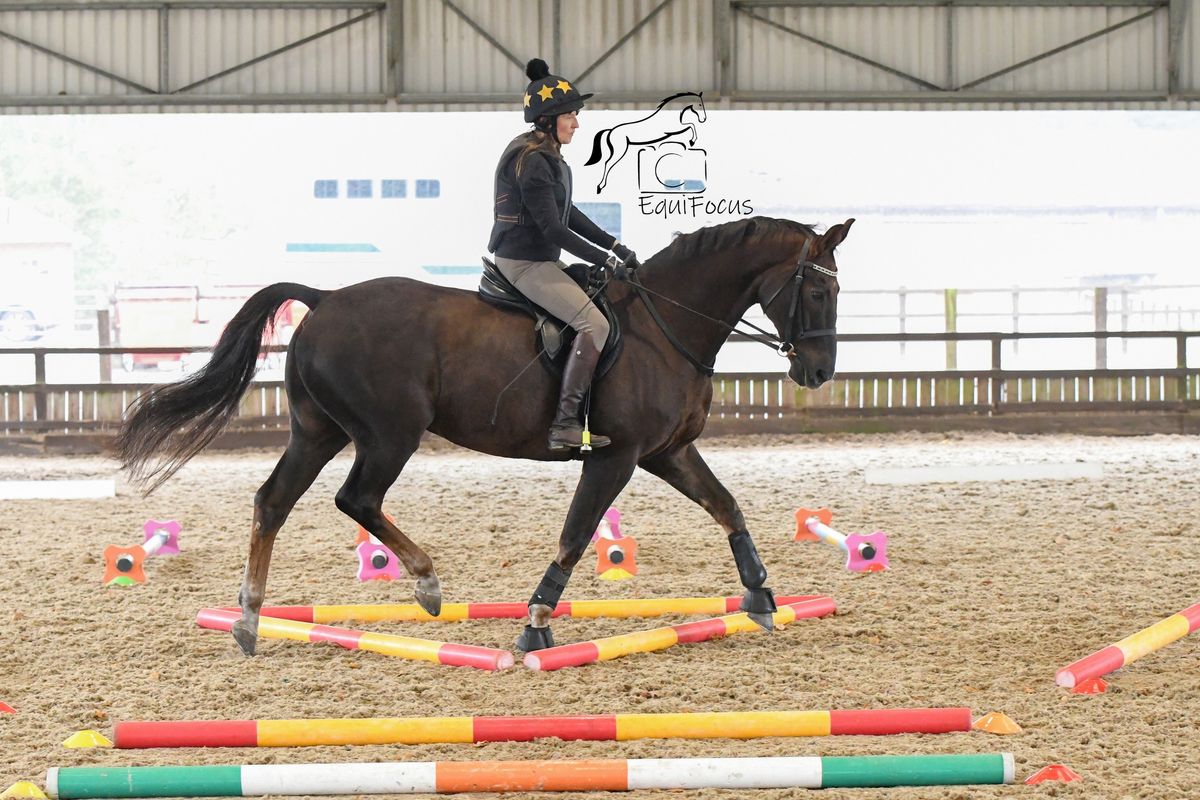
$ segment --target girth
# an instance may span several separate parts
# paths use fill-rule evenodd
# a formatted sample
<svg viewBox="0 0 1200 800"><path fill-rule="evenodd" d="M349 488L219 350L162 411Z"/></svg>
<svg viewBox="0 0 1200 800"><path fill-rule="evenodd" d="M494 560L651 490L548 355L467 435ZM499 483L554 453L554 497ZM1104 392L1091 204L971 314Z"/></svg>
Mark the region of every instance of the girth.
<svg viewBox="0 0 1200 800"><path fill-rule="evenodd" d="M499 270L491 260L485 257L478 293L483 300L497 307L526 313L534 318L535 348L539 350L542 362L552 373L561 374L570 345L576 334L575 330L526 298ZM623 345L619 322L605 293L599 290L600 283L591 281L592 268L585 264L572 264L565 271L588 295L608 321L610 328L595 375L597 380L607 373L619 356Z"/></svg>

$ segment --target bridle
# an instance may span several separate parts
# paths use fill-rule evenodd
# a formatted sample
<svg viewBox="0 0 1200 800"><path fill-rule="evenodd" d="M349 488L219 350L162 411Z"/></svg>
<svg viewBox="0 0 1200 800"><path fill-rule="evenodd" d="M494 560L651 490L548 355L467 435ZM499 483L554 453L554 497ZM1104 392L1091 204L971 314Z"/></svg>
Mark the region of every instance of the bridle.
<svg viewBox="0 0 1200 800"><path fill-rule="evenodd" d="M764 313L790 283L793 288L791 301L787 320L784 330L786 337L778 342L777 351L781 356L790 357L795 354L794 343L801 340L836 335L834 328L807 330L802 301L802 291L806 270L810 268L820 273L837 278L837 271L819 265L807 259L812 239L807 239L794 273L762 305Z"/></svg>
<svg viewBox="0 0 1200 800"><path fill-rule="evenodd" d="M807 330L802 301L802 289L807 270L811 269L836 278L837 271L819 265L809 260L808 255L812 242L811 238L806 240L794 272L761 306L765 311L790 284L793 288L791 302L783 339L743 319L738 322L754 329L757 333L748 332L691 308L645 287L634 275L630 274L628 281L648 309L652 317L669 342L699 370L710 376L715 372L713 365L707 365L696 357L677 339L656 308L649 295L654 295L676 306L713 322L732 332L740 333L750 339L770 347L779 355L786 358L794 357L796 353L794 343L799 340L837 335L834 328Z"/></svg>

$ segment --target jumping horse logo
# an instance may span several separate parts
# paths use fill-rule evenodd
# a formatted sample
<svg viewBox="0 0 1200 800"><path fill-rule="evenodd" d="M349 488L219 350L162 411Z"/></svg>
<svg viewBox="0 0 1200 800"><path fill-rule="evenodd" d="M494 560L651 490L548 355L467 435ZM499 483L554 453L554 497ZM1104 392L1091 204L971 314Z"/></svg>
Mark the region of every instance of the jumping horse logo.
<svg viewBox="0 0 1200 800"><path fill-rule="evenodd" d="M682 92L663 99L655 111L642 119L620 124L600 131L596 134L591 155L585 165L592 165L604 159L603 175L597 187L597 195L605 188L610 171L628 152L631 146L639 146L639 187L642 191L677 192L686 190L685 182L676 176L662 174L664 165L683 158L679 166L694 172L698 169L705 173L701 176L706 182L705 150L694 148L697 140L697 124L706 122L706 113L701 92ZM642 169L643 155L658 156L654 164L646 170ZM653 180L652 189L643 185L642 174L647 171Z"/></svg>

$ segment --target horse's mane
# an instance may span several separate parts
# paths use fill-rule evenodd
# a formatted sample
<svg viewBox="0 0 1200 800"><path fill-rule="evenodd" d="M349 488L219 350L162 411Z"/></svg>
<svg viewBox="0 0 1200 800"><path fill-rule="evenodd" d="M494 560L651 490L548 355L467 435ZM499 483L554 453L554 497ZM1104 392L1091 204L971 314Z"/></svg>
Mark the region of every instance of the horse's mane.
<svg viewBox="0 0 1200 800"><path fill-rule="evenodd" d="M765 217L754 217L702 228L692 233L677 234L671 244L646 261L648 266L653 262L672 262L689 260L699 255L710 255L739 245L752 235L759 235L775 233L799 233L814 239L817 235L812 227L791 220Z"/></svg>

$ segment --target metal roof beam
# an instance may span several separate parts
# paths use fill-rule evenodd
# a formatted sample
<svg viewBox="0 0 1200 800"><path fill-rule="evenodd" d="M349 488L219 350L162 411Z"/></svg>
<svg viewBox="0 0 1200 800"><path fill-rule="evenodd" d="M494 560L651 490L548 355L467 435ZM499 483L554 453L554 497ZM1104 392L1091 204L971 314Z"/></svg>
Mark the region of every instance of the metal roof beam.
<svg viewBox="0 0 1200 800"><path fill-rule="evenodd" d="M1168 9L1168 63L1167 67L1168 93L1173 96L1179 93L1180 75L1186 17L1190 3L1185 0L1171 0Z"/></svg>
<svg viewBox="0 0 1200 800"><path fill-rule="evenodd" d="M23 11L132 11L191 10L335 10L382 9L386 3L376 0L117 0L48 0L44 2L0 0L0 12Z"/></svg>
<svg viewBox="0 0 1200 800"><path fill-rule="evenodd" d="M1051 8L1076 7L1162 7L1167 5L1171 0L733 0L733 6L740 9L747 8L816 8L839 7L952 7L968 8L985 7L1028 7Z"/></svg>
<svg viewBox="0 0 1200 800"><path fill-rule="evenodd" d="M242 94L181 94L0 96L0 107L153 107L277 105L379 106L381 110L390 102L402 105L512 105L509 93L439 93L405 93L396 97L385 93L279 94L248 95ZM948 103L1002 104L1073 103L1103 105L1126 103L1166 102L1171 99L1186 102L1200 102L1200 91L1183 92L1171 98L1163 91L1049 91L1031 92L939 90L935 91L793 92L748 91L735 93L728 98L733 105L760 103L833 104ZM661 101L661 92L605 92L605 103L656 103Z"/></svg>
<svg viewBox="0 0 1200 800"><path fill-rule="evenodd" d="M394 97L402 93L404 85L404 31L403 0L387 0L388 10L386 25L386 67L390 92Z"/></svg>
<svg viewBox="0 0 1200 800"><path fill-rule="evenodd" d="M1022 92L1018 91L942 91L878 92L835 92L751 91L739 92L730 98L735 103L799 103L828 104L945 103L949 104L980 103L1022 104L1037 103L1079 103L1111 105L1121 103L1163 102L1169 99L1165 91L1121 90L1082 91L1060 90ZM1175 99L1186 101L1200 100L1200 91L1179 94ZM606 92L606 101L612 96Z"/></svg>

